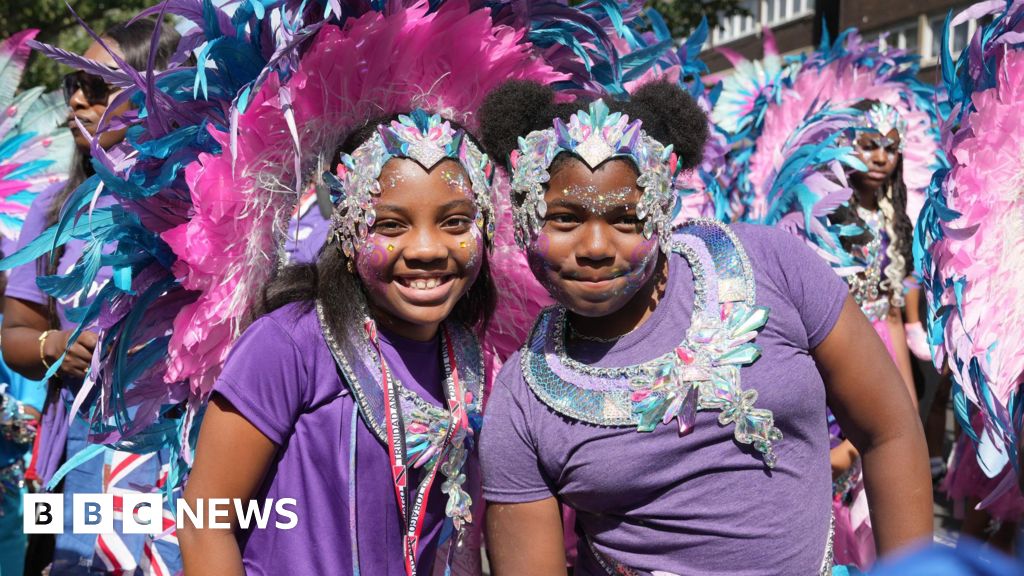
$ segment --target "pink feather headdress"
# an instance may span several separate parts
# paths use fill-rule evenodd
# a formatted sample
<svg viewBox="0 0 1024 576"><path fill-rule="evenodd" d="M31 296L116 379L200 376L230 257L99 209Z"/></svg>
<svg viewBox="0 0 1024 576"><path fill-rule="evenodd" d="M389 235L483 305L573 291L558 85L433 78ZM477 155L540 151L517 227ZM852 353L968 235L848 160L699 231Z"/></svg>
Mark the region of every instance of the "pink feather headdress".
<svg viewBox="0 0 1024 576"><path fill-rule="evenodd" d="M450 2L431 14L426 1L394 14L369 13L339 28L328 24L320 30L290 78L282 84L277 74L271 74L237 122L237 136L211 129L211 133L230 153L202 156L186 172L195 212L192 219L162 235L178 256L177 270L186 288L200 291L199 299L185 307L174 322L167 381L188 379L199 396L206 397L232 344L242 328L242 319L274 268L275 248L294 204L281 195L301 188L289 187L321 149L334 148L340 136L370 118L420 107L442 113L473 130L477 124L474 114L488 91L511 77L549 83L566 79L535 55L521 30L493 24L488 10L471 11L466 3ZM508 253L500 252L492 263L492 272L522 269ZM496 239L499 243L510 223L499 221Z"/></svg>

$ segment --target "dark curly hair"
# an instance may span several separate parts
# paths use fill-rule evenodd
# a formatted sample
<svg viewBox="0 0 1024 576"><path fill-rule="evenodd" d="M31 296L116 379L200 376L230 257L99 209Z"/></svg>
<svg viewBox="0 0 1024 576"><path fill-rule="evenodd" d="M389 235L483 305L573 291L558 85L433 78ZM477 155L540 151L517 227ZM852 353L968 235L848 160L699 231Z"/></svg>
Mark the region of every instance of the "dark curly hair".
<svg viewBox="0 0 1024 576"><path fill-rule="evenodd" d="M491 158L507 167L510 154L518 145L518 139L533 131L549 128L557 117L567 122L571 115L590 104L589 100L564 103L555 103L555 92L551 87L530 81L512 80L501 85L488 95L479 111L483 145ZM700 165L709 130L706 115L689 94L677 85L662 81L642 85L627 101L605 98L605 102L612 112L622 112L634 120L640 120L646 134L665 145L672 145L684 170ZM574 156L563 152L553 162L548 172L557 172L563 161Z"/></svg>
<svg viewBox="0 0 1024 576"><path fill-rule="evenodd" d="M365 288L357 275L350 271L349 262L337 242L328 240L321 248L315 263L285 265L265 287L261 298L249 315L250 321L291 303L300 302L304 312L309 312L317 301L322 303L326 318L334 334L345 334L344 327L361 320L355 317L356 309L353 303L366 296ZM481 333L485 330L496 300L496 294L489 272L488 258L485 251L479 275L467 293L457 303L452 313L452 319L476 330ZM371 137L379 125L386 124L398 119L398 115L373 118L349 133L332 157L336 158L342 153L351 153ZM462 128L458 123L449 120L453 127Z"/></svg>

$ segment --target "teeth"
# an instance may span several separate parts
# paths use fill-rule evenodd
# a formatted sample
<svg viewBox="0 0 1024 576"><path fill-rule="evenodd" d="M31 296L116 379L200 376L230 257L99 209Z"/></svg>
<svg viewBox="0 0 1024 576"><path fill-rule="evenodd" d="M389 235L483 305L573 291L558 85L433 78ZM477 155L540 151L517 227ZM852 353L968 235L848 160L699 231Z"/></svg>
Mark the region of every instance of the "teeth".
<svg viewBox="0 0 1024 576"><path fill-rule="evenodd" d="M441 278L431 278L429 279L418 279L410 281L410 286L415 289L424 290L432 289L438 287L441 283Z"/></svg>

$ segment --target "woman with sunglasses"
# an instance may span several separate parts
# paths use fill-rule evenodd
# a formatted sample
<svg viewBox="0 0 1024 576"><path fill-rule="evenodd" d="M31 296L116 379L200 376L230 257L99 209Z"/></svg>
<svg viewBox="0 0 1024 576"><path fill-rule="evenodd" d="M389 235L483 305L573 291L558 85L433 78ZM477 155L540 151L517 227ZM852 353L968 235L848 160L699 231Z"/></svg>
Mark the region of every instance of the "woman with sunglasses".
<svg viewBox="0 0 1024 576"><path fill-rule="evenodd" d="M86 447L87 425L79 418L68 426L68 407L89 369L97 335L85 330L69 350L65 348L76 323L68 318L71 310L87 304L109 279L109 273L99 276L89 289L55 299L40 290L36 279L70 271L86 248L85 240L72 240L51 254L12 270L5 296L2 336L4 358L13 369L30 378L43 378L54 364L60 365L50 382L33 468L45 486L63 462ZM68 118L77 146L66 186L54 192L39 194L27 215L20 242L22 248L57 222L61 209L70 194L93 174L92 151L111 151L125 139L118 119L132 108L128 101L110 109L119 91L100 77L79 69L64 77L64 92L69 107ZM95 535L73 534L68 513L64 533L56 537L50 574L132 572L145 561L175 570L181 568L177 546L159 538L118 533ZM71 510L73 492L87 493L137 491L160 485L164 458L159 455L136 455L107 449L66 475L61 483L66 509ZM83 56L99 65L118 69L118 59L139 71L146 69L156 22L148 18L112 27L87 49ZM158 69L166 66L180 37L169 25L163 25L155 58ZM45 543L35 542L39 549L29 549L27 573L38 573L51 559ZM101 197L96 206L108 205L110 197Z"/></svg>

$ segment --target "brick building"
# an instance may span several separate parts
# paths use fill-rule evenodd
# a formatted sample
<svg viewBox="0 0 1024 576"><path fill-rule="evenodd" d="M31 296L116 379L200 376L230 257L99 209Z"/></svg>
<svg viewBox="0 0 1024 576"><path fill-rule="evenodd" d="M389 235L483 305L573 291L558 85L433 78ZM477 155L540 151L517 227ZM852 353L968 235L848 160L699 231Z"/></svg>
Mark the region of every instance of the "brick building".
<svg viewBox="0 0 1024 576"><path fill-rule="evenodd" d="M745 0L743 3L751 15L730 17L711 33L707 48L702 56L713 73L727 74L731 64L714 48L727 47L750 59L762 57L762 29L769 26L774 33L781 54L796 54L816 47L825 28L834 39L837 33L850 27L857 27L865 38L919 53L922 58L921 80L936 81L940 39L946 14L951 10L955 13L975 2L969 0ZM969 21L953 29L951 36L951 47L955 54L966 45L977 26L977 21Z"/></svg>

